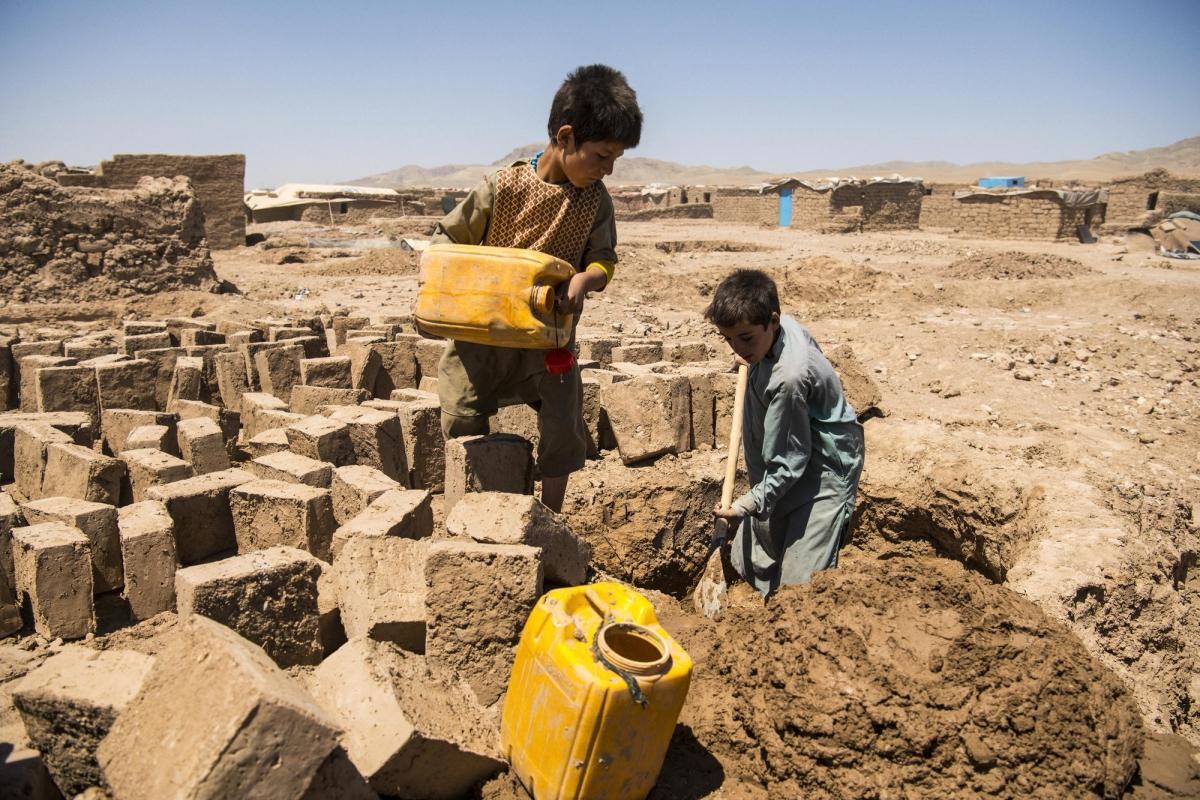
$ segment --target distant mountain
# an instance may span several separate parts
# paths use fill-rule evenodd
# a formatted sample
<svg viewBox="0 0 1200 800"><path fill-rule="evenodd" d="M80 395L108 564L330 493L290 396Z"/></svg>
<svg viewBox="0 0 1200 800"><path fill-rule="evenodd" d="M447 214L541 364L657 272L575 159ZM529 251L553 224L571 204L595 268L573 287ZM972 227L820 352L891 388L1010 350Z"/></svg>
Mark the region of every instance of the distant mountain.
<svg viewBox="0 0 1200 800"><path fill-rule="evenodd" d="M721 167L685 165L657 159L627 156L618 161L614 173L606 182L611 186L659 183L682 185L754 185L782 176L806 177L847 176L867 177L897 174L924 178L928 182L972 182L985 175L1016 175L1057 180L1099 181L1161 168L1182 176L1200 176L1200 135L1165 146L1135 151L1107 153L1088 160L1019 163L1005 162L980 162L962 165L944 161L911 162L902 160L832 169L809 169L774 173L762 171L749 166ZM399 188L430 186L465 189L474 186L487 171L530 156L543 147L534 143L515 148L505 156L488 165L455 164L429 168L412 165L346 182L353 185Z"/></svg>

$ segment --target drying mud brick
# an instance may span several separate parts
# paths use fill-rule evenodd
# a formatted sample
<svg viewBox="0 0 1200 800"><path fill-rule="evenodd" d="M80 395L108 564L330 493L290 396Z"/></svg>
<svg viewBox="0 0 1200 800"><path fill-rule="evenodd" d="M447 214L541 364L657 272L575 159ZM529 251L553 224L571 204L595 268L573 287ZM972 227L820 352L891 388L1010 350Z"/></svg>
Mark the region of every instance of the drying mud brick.
<svg viewBox="0 0 1200 800"><path fill-rule="evenodd" d="M15 587L18 597L31 614L35 631L46 639L79 639L94 631L94 616L91 557L87 538L78 529L54 522L14 529L12 535Z"/></svg>
<svg viewBox="0 0 1200 800"><path fill-rule="evenodd" d="M296 454L285 449L257 457L243 467L261 479L275 480L306 485L329 490L333 473L332 465ZM278 433L283 436L282 448L287 448L286 435L280 429Z"/></svg>
<svg viewBox="0 0 1200 800"><path fill-rule="evenodd" d="M446 344L444 341L421 338L415 342L415 356L417 360L420 374L423 378L427 377L436 379L438 372L438 365L445 351Z"/></svg>
<svg viewBox="0 0 1200 800"><path fill-rule="evenodd" d="M533 494L533 456L531 443L522 437L509 434L490 434L485 436L461 437L447 441L445 451L446 474L445 479L445 506L447 514L467 492L509 492L519 494Z"/></svg>
<svg viewBox="0 0 1200 800"><path fill-rule="evenodd" d="M292 387L300 382L300 362L304 357L304 351L301 347L288 346L260 350L254 357L259 384L264 392L275 396L286 402L290 400Z"/></svg>
<svg viewBox="0 0 1200 800"><path fill-rule="evenodd" d="M153 657L136 652L115 650L99 651L72 646L51 657L12 686L13 702L20 714L31 743L39 750L56 785L68 796L74 796L93 786L104 784L96 754L99 745L125 706L137 695L153 663Z"/></svg>
<svg viewBox="0 0 1200 800"><path fill-rule="evenodd" d="M306 327L282 326L272 326L268 328L267 336L267 340L272 342L309 337L313 335L313 330Z"/></svg>
<svg viewBox="0 0 1200 800"><path fill-rule="evenodd" d="M351 358L344 356L331 357L312 359L302 359L300 363L300 371L301 383L308 386L348 389L352 388L351 379Z"/></svg>
<svg viewBox="0 0 1200 800"><path fill-rule="evenodd" d="M541 548L545 582L572 587L585 583L592 548L571 531L565 517L552 511L533 496L496 492L481 492L466 494L446 516L446 529L451 536L464 537L481 543L526 545Z"/></svg>
<svg viewBox="0 0 1200 800"><path fill-rule="evenodd" d="M669 344L664 346L663 356L665 360L678 364L703 362L709 358L709 347L704 341L689 341Z"/></svg>
<svg viewBox="0 0 1200 800"><path fill-rule="evenodd" d="M360 329L365 327L370 324L370 320L365 317L335 316L332 320L332 330L334 337L334 344L339 347L346 342L349 331Z"/></svg>
<svg viewBox="0 0 1200 800"><path fill-rule="evenodd" d="M244 443L244 449L249 458L253 459L287 450L288 446L285 428L273 428L263 432Z"/></svg>
<svg viewBox="0 0 1200 800"><path fill-rule="evenodd" d="M88 414L93 421L99 421L99 411L95 369L81 366L43 367L34 371L34 378L37 412L74 411Z"/></svg>
<svg viewBox="0 0 1200 800"><path fill-rule="evenodd" d="M718 371L695 366L683 366L680 373L688 378L690 386L689 404L690 422L689 449L710 449L716 446L715 426L716 398L714 387L714 377Z"/></svg>
<svg viewBox="0 0 1200 800"><path fill-rule="evenodd" d="M335 718L344 731L342 742L352 762L375 791L385 795L436 800L466 796L473 787L504 768L495 744L494 729L485 720L484 712L462 688L435 680L420 656L407 653L392 644L361 638L349 641L316 670L308 681L315 699Z"/></svg>
<svg viewBox="0 0 1200 800"><path fill-rule="evenodd" d="M239 352L221 352L214 355L214 366L218 391L221 401L225 407L237 411L241 411L242 396L251 390L247 375L245 357Z"/></svg>
<svg viewBox="0 0 1200 800"><path fill-rule="evenodd" d="M173 429L163 425L140 425L129 432L125 445L125 452L132 450L154 449L169 454L178 453L177 441ZM124 458L124 451L120 456Z"/></svg>
<svg viewBox="0 0 1200 800"><path fill-rule="evenodd" d="M98 594L119 589L123 586L123 568L117 524L117 509L110 505L63 497L48 497L23 505L21 510L28 525L37 525L45 523L59 523L80 530L88 540L92 565L92 581L94 593Z"/></svg>
<svg viewBox="0 0 1200 800"><path fill-rule="evenodd" d="M105 450L112 456L120 456L129 446L129 436L135 429L145 426L164 426L169 432L174 430L176 420L173 415L161 412L120 408L102 410L101 419L101 433ZM170 445L160 448L167 452L178 452L174 445L174 437L170 436Z"/></svg>
<svg viewBox="0 0 1200 800"><path fill-rule="evenodd" d="M685 376L642 375L627 381L602 387L602 400L623 462L627 465L665 454L677 454L687 451L691 433L690 406L690 383Z"/></svg>
<svg viewBox="0 0 1200 800"><path fill-rule="evenodd" d="M86 337L65 341L63 345L63 352L64 356L78 359L83 362L110 356L118 356L125 358L125 354L118 352L119 347L108 335L100 334L95 337ZM94 366L94 364L85 364L85 366Z"/></svg>
<svg viewBox="0 0 1200 800"><path fill-rule="evenodd" d="M858 359L849 345L843 344L830 349L826 355L840 379L846 397L857 414L861 415L870 409L880 407L883 400L881 391L866 369Z"/></svg>
<svg viewBox="0 0 1200 800"><path fill-rule="evenodd" d="M238 551L245 554L255 550L284 546L305 550L327 562L331 560L331 543L335 526L330 491L307 485L273 480L253 480L230 490L229 499Z"/></svg>
<svg viewBox="0 0 1200 800"><path fill-rule="evenodd" d="M14 389L15 366L12 359L10 337L0 335L0 411L4 411L13 407Z"/></svg>
<svg viewBox="0 0 1200 800"><path fill-rule="evenodd" d="M333 515L339 525L348 521L362 512L378 497L387 491L402 488L400 484L374 467L358 465L351 465L336 468L332 476L331 487Z"/></svg>
<svg viewBox="0 0 1200 800"><path fill-rule="evenodd" d="M121 482L126 473L124 463L117 459L102 455L88 448L73 444L55 443L47 445L45 475L43 479L42 496L55 496L70 497L113 505L119 504Z"/></svg>
<svg viewBox="0 0 1200 800"><path fill-rule="evenodd" d="M180 346L189 347L216 345L225 344L226 340L225 334L201 328L188 328L179 331L179 340Z"/></svg>
<svg viewBox="0 0 1200 800"><path fill-rule="evenodd" d="M68 444L72 442L71 437L56 428L47 425L30 422L16 425L12 431L12 453L13 465L9 474L14 475L17 491L27 500L42 498L42 487L44 480L48 446L53 443Z"/></svg>
<svg viewBox="0 0 1200 800"><path fill-rule="evenodd" d="M724 372L712 375L712 387L714 399L714 435L715 445L718 450L727 451L731 429L733 409L735 399L737 376L734 372Z"/></svg>
<svg viewBox="0 0 1200 800"><path fill-rule="evenodd" d="M170 408L176 400L190 400L197 401L201 399L202 393L206 388L204 378L204 362L202 358L190 356L185 356L177 359L173 368L171 381L169 385L166 408Z"/></svg>
<svg viewBox="0 0 1200 800"><path fill-rule="evenodd" d="M390 641L411 652L424 653L426 644L426 584L424 576L425 562L430 543L428 539L412 539L399 536L356 536L347 540L333 563L332 576L343 628L348 638L369 637L379 641Z"/></svg>
<svg viewBox="0 0 1200 800"><path fill-rule="evenodd" d="M98 761L114 797L144 800L173 797L209 800L238 797L301 797L337 743L337 724L259 648L226 627L198 615L181 622L169 646L160 651L140 693L126 707L99 748Z"/></svg>
<svg viewBox="0 0 1200 800"><path fill-rule="evenodd" d="M174 345L179 346L183 344L182 332L186 330L196 330L215 331L216 327L215 323L206 322L184 317L172 317L164 320L164 323Z"/></svg>
<svg viewBox="0 0 1200 800"><path fill-rule="evenodd" d="M4 576L9 589L15 591L15 580L12 557L12 530L25 524L17 503L8 493L0 491L0 571Z"/></svg>
<svg viewBox="0 0 1200 800"><path fill-rule="evenodd" d="M394 341L375 344L370 346L380 357L380 367L376 377L373 393L376 397L387 398L395 389L415 388L419 385L420 369L417 359L417 346L421 338L415 335L403 334L396 337Z"/></svg>
<svg viewBox="0 0 1200 800"><path fill-rule="evenodd" d="M125 450L121 457L126 466L127 477L122 488L122 501L137 503L147 499L150 488L190 478L195 475L193 466L187 462L160 450L151 448Z"/></svg>
<svg viewBox="0 0 1200 800"><path fill-rule="evenodd" d="M23 358L18 362L20 366L19 389L19 407L22 412L31 413L38 413L37 375L43 369L72 366L76 364L75 359L58 356L28 356Z"/></svg>
<svg viewBox="0 0 1200 800"><path fill-rule="evenodd" d="M176 400L171 405L168 410L177 416L180 421L201 418L206 418L216 424L220 431L227 450L233 452L241 430L241 415L238 411L203 402L188 400Z"/></svg>
<svg viewBox="0 0 1200 800"><path fill-rule="evenodd" d="M585 427L588 435L587 448L587 458L598 458L600 453L602 438L600 433L601 429L602 418L606 419L602 406L601 389L600 383L585 372L581 380L582 402L582 411ZM606 421L603 427L607 427Z"/></svg>
<svg viewBox="0 0 1200 800"><path fill-rule="evenodd" d="M354 450L348 425L324 416L315 415L307 417L286 427L290 450L316 460L325 461L337 466L354 464Z"/></svg>
<svg viewBox="0 0 1200 800"><path fill-rule="evenodd" d="M577 343L578 352L580 360L588 360L595 361L602 365L608 365L612 363L612 351L621 345L620 340L613 338L580 338Z"/></svg>
<svg viewBox="0 0 1200 800"><path fill-rule="evenodd" d="M522 545L497 545L452 539L431 542L425 562L425 584L426 653L431 667L437 674L458 676L470 686L481 704L491 706L501 698L507 685L521 631L543 588L541 549ZM381 542L390 539L363 540Z"/></svg>
<svg viewBox="0 0 1200 800"><path fill-rule="evenodd" d="M122 334L126 336L154 333L166 332L166 324L161 320L126 320L122 322Z"/></svg>
<svg viewBox="0 0 1200 800"><path fill-rule="evenodd" d="M489 433L504 433L519 436L529 441L534 452L538 450L540 439L537 411L527 404L522 403L501 407L494 416L489 419Z"/></svg>
<svg viewBox="0 0 1200 800"><path fill-rule="evenodd" d="M354 453L354 463L375 468L395 481L407 484L408 470L399 418L396 414L380 410L353 406L339 406L325 411L328 418L347 424Z"/></svg>
<svg viewBox="0 0 1200 800"><path fill-rule="evenodd" d="M324 407L332 406L355 405L370 397L365 390L357 389L345 389L314 386L297 385L293 387L290 402L290 408L293 413L309 416L319 413Z"/></svg>
<svg viewBox="0 0 1200 800"><path fill-rule="evenodd" d="M197 614L221 623L260 647L281 667L320 663L323 653L319 630L317 581L321 571L321 563L307 552L288 547L272 547L215 562L180 569L175 577L178 614L183 618Z"/></svg>
<svg viewBox="0 0 1200 800"><path fill-rule="evenodd" d="M172 347L171 336L164 330L137 334L127 334L123 336L121 345L125 353L130 356L135 356L139 351L168 349Z"/></svg>
<svg viewBox="0 0 1200 800"><path fill-rule="evenodd" d="M230 490L255 479L251 473L235 468L152 487L147 493L147 499L160 501L166 506L173 522L176 540L176 550L181 564L189 565L236 548L233 519L229 503Z"/></svg>
<svg viewBox="0 0 1200 800"><path fill-rule="evenodd" d="M21 631L23 627L23 622L16 592L11 578L0 570L0 640ZM4 776L0 767L0 777ZM11 559L11 549L8 555Z"/></svg>
<svg viewBox="0 0 1200 800"><path fill-rule="evenodd" d="M177 436L182 458L191 464L197 474L205 474L229 469L231 464L222 432L219 426L208 417L198 417L179 421L177 427Z"/></svg>
<svg viewBox="0 0 1200 800"><path fill-rule="evenodd" d="M409 469L409 486L413 488L423 488L435 493L443 490L445 475L445 443L440 424L440 405L435 395L420 399L402 402L395 410L400 421L406 461Z"/></svg>
<svg viewBox="0 0 1200 800"><path fill-rule="evenodd" d="M175 578L177 559L173 522L164 504L157 501L143 501L119 508L118 525L124 573L124 596L129 606L132 618L136 621L147 619L161 612L175 610Z"/></svg>
<svg viewBox="0 0 1200 800"><path fill-rule="evenodd" d="M242 395L241 402L241 418L245 438L250 439L269 428L261 426L259 419L260 414L267 411L287 412L288 404L282 400L266 393L256 392L247 392Z"/></svg>
<svg viewBox="0 0 1200 800"><path fill-rule="evenodd" d="M359 514L340 526L333 535L332 554L335 564L346 542L355 537L371 537L394 536L415 539L431 537L433 530L431 495L426 490L413 490L393 489L379 495Z"/></svg>
<svg viewBox="0 0 1200 800"><path fill-rule="evenodd" d="M339 348L339 352L348 357L351 363L351 384L353 388L360 388L372 392L382 364L380 356L373 348L373 344L366 340L352 339Z"/></svg>
<svg viewBox="0 0 1200 800"><path fill-rule="evenodd" d="M630 344L614 348L610 353L611 363L627 363L643 365L655 363L663 360L663 345L644 343L642 344Z"/></svg>
<svg viewBox="0 0 1200 800"><path fill-rule="evenodd" d="M138 350L137 358L150 361L154 366L155 375L153 385L155 408L164 410L168 407L170 387L174 374L174 367L178 358L187 356L187 349L175 347L149 350Z"/></svg>
<svg viewBox="0 0 1200 800"><path fill-rule="evenodd" d="M317 584L317 600L319 631L323 655L325 658L346 642L346 636L342 624L337 601L336 586L333 575L332 565L320 561L321 571Z"/></svg>
<svg viewBox="0 0 1200 800"><path fill-rule="evenodd" d="M95 371L99 407L102 413L109 409L132 409L153 411L157 408L154 391L157 375L157 366L147 359L133 359L126 361L97 365Z"/></svg>

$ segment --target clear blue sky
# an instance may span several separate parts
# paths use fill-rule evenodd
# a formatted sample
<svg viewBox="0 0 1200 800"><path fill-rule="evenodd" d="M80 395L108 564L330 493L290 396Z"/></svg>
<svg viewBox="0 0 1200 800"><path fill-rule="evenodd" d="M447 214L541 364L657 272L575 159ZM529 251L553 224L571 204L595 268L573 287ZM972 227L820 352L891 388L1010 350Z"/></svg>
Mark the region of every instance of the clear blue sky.
<svg viewBox="0 0 1200 800"><path fill-rule="evenodd" d="M1162 145L1199 133L1200 0L930 2L707 2L477 2L223 2L62 2L58 0L0 0L0 160L56 158L86 166L119 152L246 153L248 185L351 179L408 164L488 163L516 146L542 139L551 96L570 68L601 61L623 70L638 93L647 122L638 155L694 164L747 165L774 172L856 165L887 160L1059 160Z"/></svg>

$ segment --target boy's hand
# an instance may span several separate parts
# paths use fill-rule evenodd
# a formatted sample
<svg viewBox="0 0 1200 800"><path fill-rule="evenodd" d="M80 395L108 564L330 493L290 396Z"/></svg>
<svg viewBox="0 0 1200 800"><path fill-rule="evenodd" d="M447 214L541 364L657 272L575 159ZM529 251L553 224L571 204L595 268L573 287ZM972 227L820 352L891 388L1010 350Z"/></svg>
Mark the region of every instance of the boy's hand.
<svg viewBox="0 0 1200 800"><path fill-rule="evenodd" d="M575 274L570 280L560 285L560 290L558 294L558 312L565 314L578 314L582 312L585 300L590 288L590 280L587 272Z"/></svg>
<svg viewBox="0 0 1200 800"><path fill-rule="evenodd" d="M728 508L722 508L719 504L712 509L714 517L727 520L731 526L735 523L741 520L745 513L735 505Z"/></svg>

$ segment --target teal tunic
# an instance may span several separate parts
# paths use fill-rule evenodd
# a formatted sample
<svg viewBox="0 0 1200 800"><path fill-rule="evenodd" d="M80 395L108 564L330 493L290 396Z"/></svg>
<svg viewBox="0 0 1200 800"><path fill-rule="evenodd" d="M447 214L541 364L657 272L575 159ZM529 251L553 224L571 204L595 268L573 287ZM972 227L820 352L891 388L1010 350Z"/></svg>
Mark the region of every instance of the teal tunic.
<svg viewBox="0 0 1200 800"><path fill-rule="evenodd" d="M736 570L764 596L783 585L807 583L815 571L836 567L838 554L852 514L864 456L863 433L855 412L845 396L837 374L808 331L793 318L783 314L778 337L767 356L750 368L743 418L743 447L752 489L733 503L745 515L732 544L731 561Z"/></svg>

